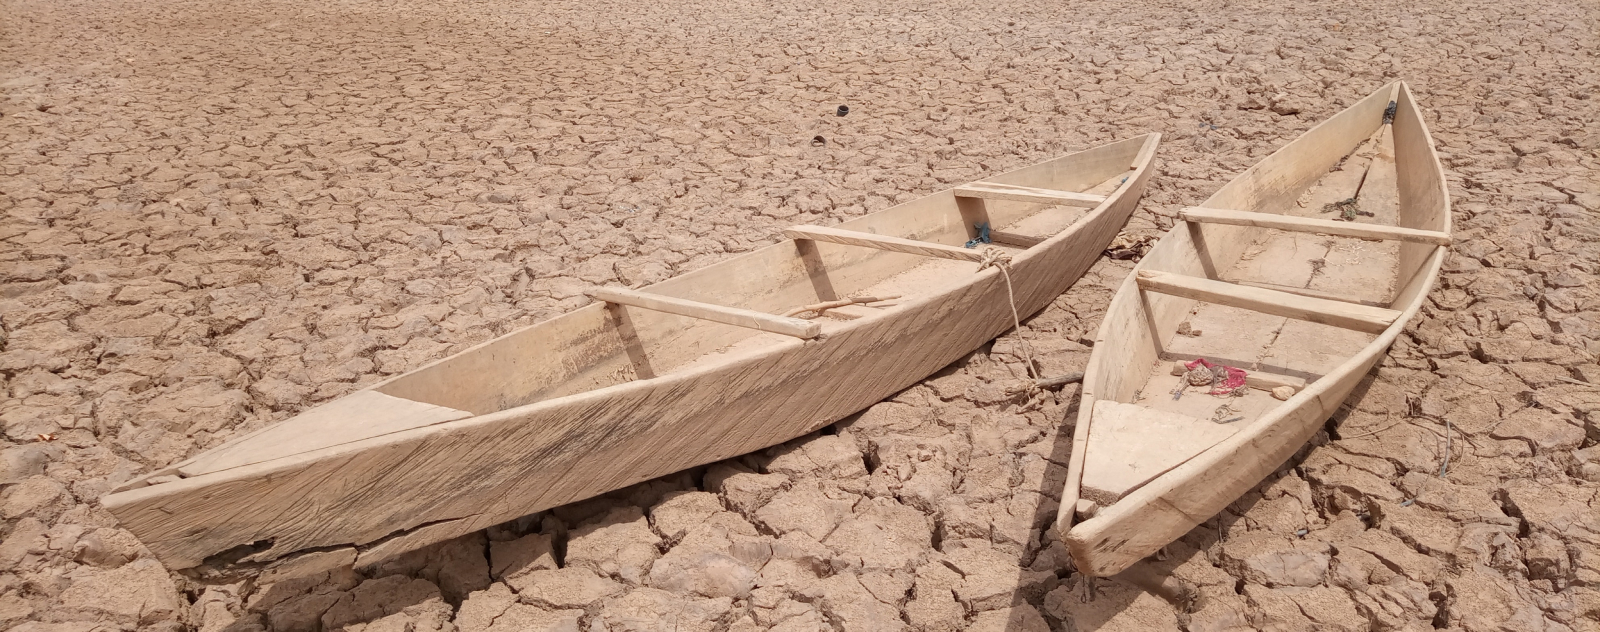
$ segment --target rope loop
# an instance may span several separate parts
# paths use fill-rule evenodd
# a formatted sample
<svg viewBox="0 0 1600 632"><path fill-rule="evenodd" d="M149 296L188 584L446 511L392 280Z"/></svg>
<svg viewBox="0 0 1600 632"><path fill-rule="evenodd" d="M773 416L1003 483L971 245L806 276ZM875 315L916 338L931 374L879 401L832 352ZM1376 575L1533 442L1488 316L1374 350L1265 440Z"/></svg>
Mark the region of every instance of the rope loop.
<svg viewBox="0 0 1600 632"><path fill-rule="evenodd" d="M1030 346L1022 333L1019 314L1015 302L1014 290L1010 273L1011 256L1005 251L991 246L983 249L978 272L992 267L997 268L1001 273L1006 285L1008 300L1013 317L1014 327L1023 355L1026 371L1029 379L1028 392L1032 393L1042 390L1036 385L1039 378L1036 372Z"/></svg>
<svg viewBox="0 0 1600 632"><path fill-rule="evenodd" d="M1009 274L1008 272L1011 260L1010 255L1002 249L991 246L985 247L982 251L982 259L979 263L978 272L991 267L1000 268L1006 275L1009 289Z"/></svg>

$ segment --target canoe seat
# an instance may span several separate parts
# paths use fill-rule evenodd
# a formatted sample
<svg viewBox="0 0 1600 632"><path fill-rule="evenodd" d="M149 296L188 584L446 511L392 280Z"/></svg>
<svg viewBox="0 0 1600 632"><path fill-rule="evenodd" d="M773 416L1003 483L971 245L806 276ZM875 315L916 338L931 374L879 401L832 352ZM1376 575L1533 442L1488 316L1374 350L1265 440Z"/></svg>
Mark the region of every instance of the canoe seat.
<svg viewBox="0 0 1600 632"><path fill-rule="evenodd" d="M1176 413L1151 409L1138 405L1098 399L1094 405L1089 431L1080 496L1103 507L1114 504L1124 496L1234 434L1240 424L1221 424Z"/></svg>
<svg viewBox="0 0 1600 632"><path fill-rule="evenodd" d="M587 295L597 300L710 321L806 339L815 338L821 334L821 324L796 318L774 315L747 309L721 306L702 302L622 288L604 287L586 291Z"/></svg>
<svg viewBox="0 0 1600 632"><path fill-rule="evenodd" d="M1402 314L1395 310L1333 300L1303 296L1290 293L1159 271L1143 270L1138 273L1137 284L1141 290L1199 300L1216 304L1370 333L1381 333Z"/></svg>
<svg viewBox="0 0 1600 632"><path fill-rule="evenodd" d="M809 240L872 248L881 250L978 263L983 260L984 254L981 250L964 248L885 235L820 226L803 225L789 228L784 231L786 237L797 240Z"/></svg>
<svg viewBox="0 0 1600 632"><path fill-rule="evenodd" d="M959 197L1007 200L1089 208L1094 208L1106 200L1106 196L989 182L975 182L954 189L954 194Z"/></svg>
<svg viewBox="0 0 1600 632"><path fill-rule="evenodd" d="M1198 207L1188 207L1179 211L1179 218L1190 223L1209 223L1250 226L1297 232L1304 232L1371 239L1392 240L1447 246L1451 244L1451 236L1444 232L1380 225L1309 218L1278 214Z"/></svg>

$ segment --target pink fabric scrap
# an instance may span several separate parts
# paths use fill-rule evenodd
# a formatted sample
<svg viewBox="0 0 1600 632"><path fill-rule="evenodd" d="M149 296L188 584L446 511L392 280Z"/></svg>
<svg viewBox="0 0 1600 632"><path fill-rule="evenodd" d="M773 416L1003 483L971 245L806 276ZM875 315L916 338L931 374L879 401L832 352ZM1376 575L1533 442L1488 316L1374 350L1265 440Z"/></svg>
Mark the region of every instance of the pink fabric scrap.
<svg viewBox="0 0 1600 632"><path fill-rule="evenodd" d="M1184 365L1187 369L1191 370L1198 366L1204 366L1214 371L1222 371L1225 376L1216 383L1216 387L1207 394L1214 395L1227 395L1244 386L1246 381L1246 372L1239 368L1213 364L1202 357Z"/></svg>

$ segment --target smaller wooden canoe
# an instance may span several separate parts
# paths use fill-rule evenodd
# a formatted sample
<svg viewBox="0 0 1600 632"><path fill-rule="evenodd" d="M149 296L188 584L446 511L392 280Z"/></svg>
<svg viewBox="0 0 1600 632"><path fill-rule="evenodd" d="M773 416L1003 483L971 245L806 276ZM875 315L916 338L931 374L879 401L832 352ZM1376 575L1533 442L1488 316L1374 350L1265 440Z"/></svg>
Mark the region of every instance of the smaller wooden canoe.
<svg viewBox="0 0 1600 632"><path fill-rule="evenodd" d="M1069 469L1057 525L1079 571L1096 577L1114 574L1154 552L1216 514L1279 467L1310 438L1384 354L1432 289L1450 241L1450 210L1445 181L1428 132L1407 85L1395 82L1324 122L1239 176L1200 206L1181 210L1178 224L1158 242L1122 285L1105 314L1085 376ZM1189 364L1199 359L1245 370L1241 392L1218 396L1228 384L1188 386Z"/></svg>
<svg viewBox="0 0 1600 632"><path fill-rule="evenodd" d="M688 468L757 450L815 431L904 389L1014 326L1012 306L1023 315L1039 311L1083 274L1126 222L1144 189L1159 136L1151 134L1082 151L928 196L831 227L797 226L786 231L787 240L645 288L597 288L588 292L599 301L328 403L124 485L101 502L169 568L229 568L272 560L298 551L358 548L362 557L376 559ZM979 223L992 226L993 247L1011 260L1006 269L986 266L986 249L965 248ZM803 308L852 300L867 302L820 312Z"/></svg>

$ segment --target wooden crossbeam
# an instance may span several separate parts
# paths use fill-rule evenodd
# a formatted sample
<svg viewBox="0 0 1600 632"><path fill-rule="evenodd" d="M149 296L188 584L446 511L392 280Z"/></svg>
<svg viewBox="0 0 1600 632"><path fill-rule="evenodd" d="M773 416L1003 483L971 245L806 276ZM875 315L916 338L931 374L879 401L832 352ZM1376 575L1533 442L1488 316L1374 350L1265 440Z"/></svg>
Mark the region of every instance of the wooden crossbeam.
<svg viewBox="0 0 1600 632"><path fill-rule="evenodd" d="M1147 270L1138 273L1137 282L1140 288L1147 291L1205 301L1211 303L1370 333L1380 333L1399 317L1400 312L1388 309L1296 295L1283 292L1164 272Z"/></svg>
<svg viewBox="0 0 1600 632"><path fill-rule="evenodd" d="M785 236L792 239L803 239L873 248L882 250L972 262L981 262L984 254L979 250L913 240L890 236L826 227L804 225L789 228L784 231Z"/></svg>
<svg viewBox="0 0 1600 632"><path fill-rule="evenodd" d="M1448 233L1399 227L1308 218L1269 213L1259 213L1225 209L1190 207L1179 211L1179 218L1185 221L1250 226L1298 232L1304 232L1371 239L1394 240L1448 246L1452 240Z"/></svg>
<svg viewBox="0 0 1600 632"><path fill-rule="evenodd" d="M964 197L1007 200L1089 208L1094 208L1106 200L1106 196L1039 188L988 182L976 182L956 188L953 193L958 197Z"/></svg>
<svg viewBox="0 0 1600 632"><path fill-rule="evenodd" d="M607 302L641 308L806 339L814 338L821 334L821 324L801 319L774 315L747 309L721 306L656 294L651 294L628 289L607 287L589 290L585 293L593 298Z"/></svg>

